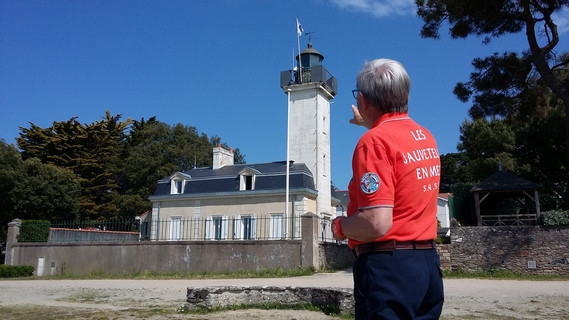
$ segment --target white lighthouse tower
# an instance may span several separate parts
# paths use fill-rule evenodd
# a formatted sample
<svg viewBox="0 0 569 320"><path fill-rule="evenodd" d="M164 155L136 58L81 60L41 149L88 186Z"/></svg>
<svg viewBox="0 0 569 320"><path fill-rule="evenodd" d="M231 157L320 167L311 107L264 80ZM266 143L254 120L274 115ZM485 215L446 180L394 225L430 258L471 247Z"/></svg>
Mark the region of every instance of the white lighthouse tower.
<svg viewBox="0 0 569 320"><path fill-rule="evenodd" d="M293 70L281 71L280 86L288 96L289 119L288 128L288 153L290 161L304 163L312 173L318 194L316 201L316 214L320 217L332 217L336 214L332 211L331 197L330 138L330 101L337 93L337 80L322 66L323 56L309 42L307 48L297 56L297 67Z"/></svg>

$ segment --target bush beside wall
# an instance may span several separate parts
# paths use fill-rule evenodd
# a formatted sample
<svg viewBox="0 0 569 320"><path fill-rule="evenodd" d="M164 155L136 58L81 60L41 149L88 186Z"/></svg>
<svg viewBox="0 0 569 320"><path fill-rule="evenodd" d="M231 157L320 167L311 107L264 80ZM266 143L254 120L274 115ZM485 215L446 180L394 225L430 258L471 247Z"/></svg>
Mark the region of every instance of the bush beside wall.
<svg viewBox="0 0 569 320"><path fill-rule="evenodd" d="M543 224L547 226L569 226L569 210L553 210L549 211L543 212Z"/></svg>
<svg viewBox="0 0 569 320"><path fill-rule="evenodd" d="M51 223L49 221L41 220L23 220L21 223L18 236L17 237L18 242L47 242L49 238L49 235Z"/></svg>
<svg viewBox="0 0 569 320"><path fill-rule="evenodd" d="M34 267L30 266L22 265L13 266L7 265L0 265L0 278L6 278L27 277L32 276L34 271Z"/></svg>

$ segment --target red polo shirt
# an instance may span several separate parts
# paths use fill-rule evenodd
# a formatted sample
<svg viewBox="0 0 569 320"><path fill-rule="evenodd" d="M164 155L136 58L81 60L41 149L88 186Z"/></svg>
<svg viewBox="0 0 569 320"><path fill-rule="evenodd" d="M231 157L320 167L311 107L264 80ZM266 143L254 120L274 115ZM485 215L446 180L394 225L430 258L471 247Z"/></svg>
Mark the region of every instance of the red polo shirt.
<svg viewBox="0 0 569 320"><path fill-rule="evenodd" d="M382 116L360 139L354 151L352 162L353 177L349 185L349 202L347 216L355 215L360 209L378 207L393 207L393 225L384 237L377 238L375 242L390 240L402 241L423 240L431 240L437 237L437 201L440 179L440 160L435 139L429 131L410 118L407 113L390 113ZM349 246L353 247L362 243L349 238Z"/></svg>

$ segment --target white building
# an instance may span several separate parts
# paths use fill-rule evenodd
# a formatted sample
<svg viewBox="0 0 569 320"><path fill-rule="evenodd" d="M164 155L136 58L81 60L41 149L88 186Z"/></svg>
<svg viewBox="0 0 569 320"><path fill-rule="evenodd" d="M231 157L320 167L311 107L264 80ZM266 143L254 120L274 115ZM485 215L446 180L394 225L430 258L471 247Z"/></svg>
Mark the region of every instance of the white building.
<svg viewBox="0 0 569 320"><path fill-rule="evenodd" d="M301 54L298 68L281 72L280 83L287 97L287 106L289 112L288 133L289 161L282 161L254 164L234 164L232 151L219 146L213 149L213 167L196 168L183 172L175 172L169 177L160 180L153 195L149 197L153 205L150 217L149 240L208 240L285 239L298 239L300 235L300 216L312 212L322 219L322 234L329 235L329 221L334 218L339 200L333 196L330 173L330 100L336 95L337 81L322 65L323 56L310 45Z"/></svg>

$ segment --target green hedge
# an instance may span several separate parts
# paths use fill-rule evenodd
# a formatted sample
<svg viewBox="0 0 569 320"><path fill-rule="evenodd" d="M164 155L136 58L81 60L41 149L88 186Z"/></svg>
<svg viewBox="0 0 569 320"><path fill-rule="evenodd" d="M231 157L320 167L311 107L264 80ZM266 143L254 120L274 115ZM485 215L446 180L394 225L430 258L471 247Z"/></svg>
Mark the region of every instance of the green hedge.
<svg viewBox="0 0 569 320"><path fill-rule="evenodd" d="M20 226L19 233L17 240L19 242L47 242L49 237L50 227L50 222L43 220L23 220Z"/></svg>
<svg viewBox="0 0 569 320"><path fill-rule="evenodd" d="M547 211L543 212L543 224L547 226L569 226L569 211L567 210L550 210L552 211Z"/></svg>
<svg viewBox="0 0 569 320"><path fill-rule="evenodd" d="M15 266L7 265L0 265L0 278L28 277L32 276L34 271L34 267L30 266L20 265Z"/></svg>

